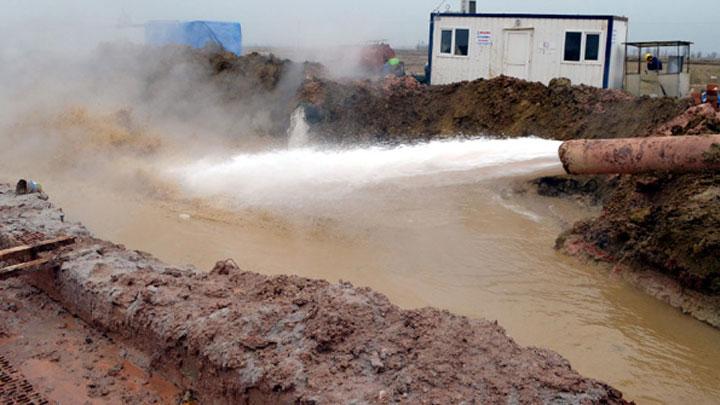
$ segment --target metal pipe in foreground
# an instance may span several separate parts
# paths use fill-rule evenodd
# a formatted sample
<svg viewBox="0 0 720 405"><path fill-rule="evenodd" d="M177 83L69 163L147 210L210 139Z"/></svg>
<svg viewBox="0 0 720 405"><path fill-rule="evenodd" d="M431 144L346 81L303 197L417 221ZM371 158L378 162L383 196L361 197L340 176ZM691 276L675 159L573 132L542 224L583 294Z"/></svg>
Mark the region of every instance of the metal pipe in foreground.
<svg viewBox="0 0 720 405"><path fill-rule="evenodd" d="M680 136L595 140L573 140L565 142L560 146L559 155L567 174L635 174L660 171L677 173L710 170L720 170L720 135L702 135L700 136Z"/></svg>

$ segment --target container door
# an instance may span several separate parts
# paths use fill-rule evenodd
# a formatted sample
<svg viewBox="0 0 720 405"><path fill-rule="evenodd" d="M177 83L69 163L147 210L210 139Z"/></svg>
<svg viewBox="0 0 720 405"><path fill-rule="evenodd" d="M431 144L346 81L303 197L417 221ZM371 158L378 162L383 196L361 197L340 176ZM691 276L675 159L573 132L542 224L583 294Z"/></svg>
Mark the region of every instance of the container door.
<svg viewBox="0 0 720 405"><path fill-rule="evenodd" d="M533 30L506 30L505 35L504 63L503 74L507 76L515 77L527 80L529 79L531 56L532 46Z"/></svg>

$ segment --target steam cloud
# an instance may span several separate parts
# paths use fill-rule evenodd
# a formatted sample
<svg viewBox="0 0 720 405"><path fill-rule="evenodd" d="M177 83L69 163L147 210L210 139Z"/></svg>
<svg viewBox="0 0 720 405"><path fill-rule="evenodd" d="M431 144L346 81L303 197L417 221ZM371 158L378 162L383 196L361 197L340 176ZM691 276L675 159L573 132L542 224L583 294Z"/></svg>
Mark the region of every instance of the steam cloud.
<svg viewBox="0 0 720 405"><path fill-rule="evenodd" d="M240 58L208 50L199 51L181 47L152 48L127 41L112 41L93 47L68 50L42 48L40 43L0 48L5 63L0 65L0 171L3 181L13 181L20 177L60 184L93 184L119 193L136 192L175 199L215 197L232 203L224 205L292 206L340 196L367 186L425 174L463 171L521 160L536 161L522 170L547 166L558 145L542 140L495 141L483 140L438 142L397 148L365 147L346 150L324 150L309 146L308 129L301 110L295 110L297 91L305 79L305 65L257 55ZM300 49L294 57L311 57L329 61L335 76L356 75L360 48L353 48L342 58L333 58L329 52L309 54Z"/></svg>
<svg viewBox="0 0 720 405"><path fill-rule="evenodd" d="M127 186L141 184L146 188L150 179L165 166L202 155L223 155L239 149L256 150L286 144L285 136L296 91L304 78L302 65L257 56L238 60L231 56L179 47L151 48L128 42L107 42L90 50L56 51L50 49L2 47L3 62L0 67L0 169L6 182L20 176L46 181L65 176L84 181L103 183L106 187Z"/></svg>

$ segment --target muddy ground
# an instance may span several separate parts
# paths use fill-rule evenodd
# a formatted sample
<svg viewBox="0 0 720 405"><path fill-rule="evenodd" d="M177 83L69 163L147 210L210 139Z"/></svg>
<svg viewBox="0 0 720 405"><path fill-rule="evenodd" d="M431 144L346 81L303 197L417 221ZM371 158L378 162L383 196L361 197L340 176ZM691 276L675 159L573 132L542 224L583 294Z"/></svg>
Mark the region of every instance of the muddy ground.
<svg viewBox="0 0 720 405"><path fill-rule="evenodd" d="M29 285L22 277L0 281L0 355L24 377L38 395L53 404L132 404L149 403L164 404L177 403L183 394L176 386L148 367L149 360L140 352L131 347L120 344L65 310L63 306L52 300L42 291ZM0 387L0 403L10 403L11 397Z"/></svg>
<svg viewBox="0 0 720 405"><path fill-rule="evenodd" d="M390 303L383 295L345 283L336 284L290 276L269 277L240 270L232 261L219 262L210 273L165 265L149 255L93 238L82 225L62 222L62 212L51 205L42 194L16 196L12 187L0 184L0 231L3 247L61 235L77 236L77 242L47 255L53 265L14 280L0 282L0 296L10 316L0 318L5 341L0 352L27 373L39 389L51 396L65 383L54 378L42 378L33 367L50 367L60 375L85 387L85 396L115 399L141 395L162 400L163 396L191 391L201 403L446 403L547 402L576 403L624 403L620 393L604 384L579 376L560 355L543 349L518 347L497 323L460 317L436 309L402 310ZM65 309L85 322L70 320ZM107 353L110 341L117 345L114 353ZM45 293L57 301L64 309L48 301ZM148 384L151 375L161 376L160 380ZM175 385L167 390L166 380Z"/></svg>

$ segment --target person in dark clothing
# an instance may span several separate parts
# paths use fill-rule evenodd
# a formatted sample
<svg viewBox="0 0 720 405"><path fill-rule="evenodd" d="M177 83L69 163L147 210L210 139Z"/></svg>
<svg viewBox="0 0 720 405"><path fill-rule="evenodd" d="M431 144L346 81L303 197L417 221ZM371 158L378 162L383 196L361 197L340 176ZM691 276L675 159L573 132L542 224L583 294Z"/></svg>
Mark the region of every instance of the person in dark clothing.
<svg viewBox="0 0 720 405"><path fill-rule="evenodd" d="M662 61L658 57L654 56L650 53L645 54L645 59L647 63L647 71L648 77L653 78L649 80L651 83L655 83L662 93L663 96L667 96L667 93L662 83L660 78L661 72L663 68Z"/></svg>
<svg viewBox="0 0 720 405"><path fill-rule="evenodd" d="M661 60L658 58L649 53L648 52L645 56L645 58L647 63L647 67L648 71L661 71L663 67Z"/></svg>

